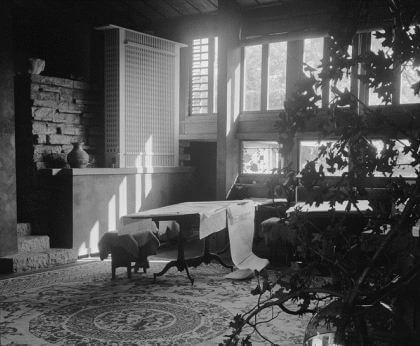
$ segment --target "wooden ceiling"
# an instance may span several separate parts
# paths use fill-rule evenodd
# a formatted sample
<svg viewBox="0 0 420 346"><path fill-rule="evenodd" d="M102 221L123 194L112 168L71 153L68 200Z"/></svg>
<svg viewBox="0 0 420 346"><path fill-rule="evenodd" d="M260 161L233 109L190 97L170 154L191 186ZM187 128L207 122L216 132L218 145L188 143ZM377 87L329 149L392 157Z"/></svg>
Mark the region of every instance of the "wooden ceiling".
<svg viewBox="0 0 420 346"><path fill-rule="evenodd" d="M150 23L160 22L166 19L174 19L178 17L194 16L207 14L216 13L219 7L219 0L13 0L15 5L19 9L40 10L47 13L58 12L65 13L77 11L96 10L99 14L111 12L117 14L124 14L129 17L137 16L140 20ZM246 10L254 8L261 8L276 5L280 5L293 2L293 0L231 0L240 9Z"/></svg>
<svg viewBox="0 0 420 346"><path fill-rule="evenodd" d="M218 0L117 0L123 6L131 7L136 13L140 13L142 16L146 17L152 21L157 21L177 17L191 16L207 14L218 11ZM247 9L255 7L263 7L282 4L286 2L291 2L291 0L232 0L241 8Z"/></svg>

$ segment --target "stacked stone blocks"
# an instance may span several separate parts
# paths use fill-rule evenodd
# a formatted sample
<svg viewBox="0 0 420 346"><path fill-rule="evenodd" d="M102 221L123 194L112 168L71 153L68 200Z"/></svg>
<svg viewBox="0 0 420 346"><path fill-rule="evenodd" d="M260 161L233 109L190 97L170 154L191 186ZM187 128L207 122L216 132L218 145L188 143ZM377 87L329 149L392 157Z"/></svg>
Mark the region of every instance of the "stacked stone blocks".
<svg viewBox="0 0 420 346"><path fill-rule="evenodd" d="M17 225L18 245L18 252L12 255L0 257L0 274L6 274L37 270L65 264L73 263L77 261L77 253L75 249L50 248L50 241L48 236L43 236L31 235L31 225L28 223L20 223Z"/></svg>
<svg viewBox="0 0 420 346"><path fill-rule="evenodd" d="M84 142L84 149L90 154L90 167L98 166L101 159L101 154L103 139L103 123L100 96L98 90L85 82L68 79L38 75L30 75L30 91L33 141L33 161L37 169L46 168L61 168L60 163L65 166L67 153L72 149L72 142Z"/></svg>

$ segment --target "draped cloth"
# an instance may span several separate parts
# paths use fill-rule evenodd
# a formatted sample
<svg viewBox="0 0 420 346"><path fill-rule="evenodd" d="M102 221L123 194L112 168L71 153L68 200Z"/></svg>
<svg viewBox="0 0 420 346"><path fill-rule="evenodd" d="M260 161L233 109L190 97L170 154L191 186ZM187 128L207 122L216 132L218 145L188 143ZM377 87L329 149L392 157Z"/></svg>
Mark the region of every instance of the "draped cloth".
<svg viewBox="0 0 420 346"><path fill-rule="evenodd" d="M231 253L232 261L238 269L250 269L254 271L260 271L268 265L269 261L255 255L252 251L254 232L255 204L251 201L243 201L245 202L229 205L227 208L227 215L229 236L231 247Z"/></svg>

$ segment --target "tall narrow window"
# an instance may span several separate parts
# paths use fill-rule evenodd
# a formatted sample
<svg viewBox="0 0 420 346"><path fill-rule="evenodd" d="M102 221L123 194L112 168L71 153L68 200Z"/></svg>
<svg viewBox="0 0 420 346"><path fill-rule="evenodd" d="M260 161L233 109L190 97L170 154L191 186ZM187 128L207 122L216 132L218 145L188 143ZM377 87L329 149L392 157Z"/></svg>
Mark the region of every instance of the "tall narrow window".
<svg viewBox="0 0 420 346"><path fill-rule="evenodd" d="M314 72L315 76L317 77L321 69L320 70L321 61L323 57L324 45L324 40L323 36L318 38L304 39L304 52L303 56L304 70L308 76L310 71Z"/></svg>
<svg viewBox="0 0 420 346"><path fill-rule="evenodd" d="M384 38L380 38L380 39L375 36L374 32L372 32L370 36L371 36L371 40L370 49L373 53L378 54L379 50L384 50L384 48L382 45L383 40L384 42ZM369 105L378 105L385 104L385 103L371 87L369 90ZM383 52L386 54L391 54L391 52L385 51Z"/></svg>
<svg viewBox="0 0 420 346"><path fill-rule="evenodd" d="M413 61L411 61L401 67L401 71L400 94L400 104L420 103L420 99L419 95L415 95L412 86L414 83L418 82L420 73L420 68L413 65ZM415 34L415 26L411 26L409 33L411 34Z"/></svg>
<svg viewBox="0 0 420 346"><path fill-rule="evenodd" d="M191 96L190 100L191 104L191 114L212 114L216 112L217 98L217 37L209 38L194 39L192 43L192 66L191 89Z"/></svg>
<svg viewBox="0 0 420 346"><path fill-rule="evenodd" d="M261 106L261 83L262 51L262 45L256 45L254 46L249 46L245 47L244 52L244 102L243 109L246 111L255 111L260 110Z"/></svg>
<svg viewBox="0 0 420 346"><path fill-rule="evenodd" d="M400 91L400 104L420 103L420 99L419 95L415 95L411 85L419 81L419 75L420 71L418 67L414 67L412 60L410 62L402 66L401 76Z"/></svg>
<svg viewBox="0 0 420 346"><path fill-rule="evenodd" d="M336 82L331 81L330 86L330 90L329 99L330 103L334 98L336 95L334 87L340 92L344 92L346 89L350 91L351 87L351 81L350 70L342 70L343 74L341 79L336 81ZM347 52L348 57L351 58L352 54L352 46L349 46Z"/></svg>
<svg viewBox="0 0 420 346"><path fill-rule="evenodd" d="M287 55L287 42L279 42L275 43L269 43L268 70L268 80L267 103L267 110L283 109L286 96L286 77Z"/></svg>
<svg viewBox="0 0 420 346"><path fill-rule="evenodd" d="M320 73L321 69L320 67L323 56L324 48L324 40L323 36L318 38L304 39L303 67L304 71L308 77L312 72L316 78L318 78L318 74ZM317 103L318 106L321 106L322 103L320 99ZM319 89L318 94L320 95L322 91Z"/></svg>

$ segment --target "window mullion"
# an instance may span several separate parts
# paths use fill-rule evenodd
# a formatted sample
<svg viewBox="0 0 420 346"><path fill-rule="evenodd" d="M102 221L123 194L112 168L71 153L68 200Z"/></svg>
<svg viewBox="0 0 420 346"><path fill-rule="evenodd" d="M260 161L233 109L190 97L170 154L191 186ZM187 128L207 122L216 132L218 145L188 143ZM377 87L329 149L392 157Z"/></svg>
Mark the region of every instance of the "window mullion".
<svg viewBox="0 0 420 346"><path fill-rule="evenodd" d="M359 85L357 76L358 72L358 66L353 66L351 67L350 76L350 91L353 95L357 96L359 91ZM352 57L354 60L358 56L361 38L360 34L358 34L353 38L352 47ZM356 112L357 106L357 102L353 102L353 104L351 104L352 110L353 108Z"/></svg>
<svg viewBox="0 0 420 346"><path fill-rule="evenodd" d="M261 78L261 103L260 108L263 112L267 110L268 80L268 65L269 45L267 44L263 44L262 47Z"/></svg>
<svg viewBox="0 0 420 346"><path fill-rule="evenodd" d="M213 104L214 78L218 78L214 76L214 55L215 51L214 40L215 42L214 37L210 38L209 37L208 56L208 109L208 113L213 115L214 111Z"/></svg>
<svg viewBox="0 0 420 346"><path fill-rule="evenodd" d="M401 84L402 66L394 61L394 65L393 81L392 100L392 105L396 105L400 104L400 96Z"/></svg>

